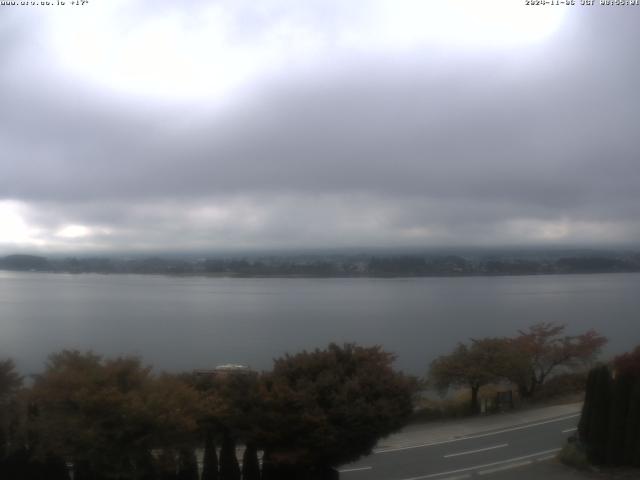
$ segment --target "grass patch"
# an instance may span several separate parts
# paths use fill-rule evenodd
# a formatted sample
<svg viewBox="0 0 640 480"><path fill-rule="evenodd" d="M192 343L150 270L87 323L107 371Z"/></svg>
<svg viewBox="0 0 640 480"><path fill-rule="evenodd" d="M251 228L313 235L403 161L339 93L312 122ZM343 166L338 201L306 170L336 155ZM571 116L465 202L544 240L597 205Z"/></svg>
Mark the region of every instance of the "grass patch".
<svg viewBox="0 0 640 480"><path fill-rule="evenodd" d="M412 423L421 423L435 420L461 418L470 415L470 409L469 405L470 399L470 395L466 390L461 390L454 395L446 399L422 398L416 403L416 407L410 421Z"/></svg>

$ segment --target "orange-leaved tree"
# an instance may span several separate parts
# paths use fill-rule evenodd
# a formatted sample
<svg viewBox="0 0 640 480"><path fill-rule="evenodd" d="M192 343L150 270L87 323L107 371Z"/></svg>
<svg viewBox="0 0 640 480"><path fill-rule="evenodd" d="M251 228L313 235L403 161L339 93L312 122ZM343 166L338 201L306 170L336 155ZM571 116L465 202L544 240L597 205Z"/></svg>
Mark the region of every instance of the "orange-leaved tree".
<svg viewBox="0 0 640 480"><path fill-rule="evenodd" d="M578 335L565 335L566 325L550 322L543 322L531 326L526 330L519 331L519 335L513 339L511 344L514 354L512 363L503 375L508 378L517 385L520 395L525 398L532 397L540 386L555 372L564 369L573 369L579 367L587 367L592 363L608 340L593 329Z"/></svg>

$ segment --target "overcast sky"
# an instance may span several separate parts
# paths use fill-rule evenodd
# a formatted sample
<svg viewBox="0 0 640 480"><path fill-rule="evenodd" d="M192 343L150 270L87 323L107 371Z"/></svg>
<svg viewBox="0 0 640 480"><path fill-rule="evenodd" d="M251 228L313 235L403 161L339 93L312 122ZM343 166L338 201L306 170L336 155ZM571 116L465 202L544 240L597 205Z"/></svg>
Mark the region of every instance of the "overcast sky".
<svg viewBox="0 0 640 480"><path fill-rule="evenodd" d="M232 0L226 1L92 0L83 6L0 6L0 252L88 252L351 247L553 245L638 245L640 241L640 27L640 7L524 6L524 1L336 0Z"/></svg>

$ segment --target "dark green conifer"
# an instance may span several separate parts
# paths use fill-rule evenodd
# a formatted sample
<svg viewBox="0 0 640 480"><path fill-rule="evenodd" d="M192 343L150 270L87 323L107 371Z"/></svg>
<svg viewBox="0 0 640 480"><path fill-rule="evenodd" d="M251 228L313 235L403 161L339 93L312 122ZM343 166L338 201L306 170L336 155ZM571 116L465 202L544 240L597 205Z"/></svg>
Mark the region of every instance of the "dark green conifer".
<svg viewBox="0 0 640 480"><path fill-rule="evenodd" d="M178 474L177 476L178 480L198 480L198 472L197 459L194 450L190 448L184 448L180 450L178 458Z"/></svg>
<svg viewBox="0 0 640 480"><path fill-rule="evenodd" d="M66 463L62 458L52 455L48 455L43 462L43 468L46 473L47 480L69 480L70 478L69 472Z"/></svg>
<svg viewBox="0 0 640 480"><path fill-rule="evenodd" d="M634 379L634 384L629 398L624 447L624 453L623 457L625 465L640 467L640 377Z"/></svg>
<svg viewBox="0 0 640 480"><path fill-rule="evenodd" d="M175 453L172 449L164 449L160 455L158 459L158 464L159 480L177 480L177 465Z"/></svg>
<svg viewBox="0 0 640 480"><path fill-rule="evenodd" d="M268 451L265 451L263 454L262 468L261 475L261 480L278 480L277 472L274 464Z"/></svg>
<svg viewBox="0 0 640 480"><path fill-rule="evenodd" d="M234 439L230 435L225 433L223 438L220 456L220 469L219 480L241 480L241 475L240 469L236 455L236 447Z"/></svg>
<svg viewBox="0 0 640 480"><path fill-rule="evenodd" d="M243 457L242 478L244 480L260 480L260 471L259 462L257 454L257 448L254 443L249 442L246 447Z"/></svg>
<svg viewBox="0 0 640 480"><path fill-rule="evenodd" d="M616 376L612 383L607 442L606 464L611 465L620 465L624 463L624 447L626 432L626 423L628 419L629 400L633 384L633 379L630 375L622 373Z"/></svg>
<svg viewBox="0 0 640 480"><path fill-rule="evenodd" d="M135 459L136 478L140 480L157 480L157 475L155 465L155 459L150 451L142 451Z"/></svg>
<svg viewBox="0 0 640 480"><path fill-rule="evenodd" d="M209 433L205 439L205 446L204 450L202 480L218 480L219 477L218 472L218 459L213 435Z"/></svg>
<svg viewBox="0 0 640 480"><path fill-rule="evenodd" d="M608 366L596 367L596 377L594 381L594 390L592 404L592 412L588 428L589 432L587 440L587 453L591 462L598 465L606 464L606 459L611 390L611 375Z"/></svg>
<svg viewBox="0 0 640 480"><path fill-rule="evenodd" d="M582 411L578 426L578 437L581 443L585 445L589 443L590 437L590 432L589 428L592 422L593 408L593 402L595 394L595 384L598 373L596 369L592 368L589 372L587 379L585 390L585 399L583 404Z"/></svg>

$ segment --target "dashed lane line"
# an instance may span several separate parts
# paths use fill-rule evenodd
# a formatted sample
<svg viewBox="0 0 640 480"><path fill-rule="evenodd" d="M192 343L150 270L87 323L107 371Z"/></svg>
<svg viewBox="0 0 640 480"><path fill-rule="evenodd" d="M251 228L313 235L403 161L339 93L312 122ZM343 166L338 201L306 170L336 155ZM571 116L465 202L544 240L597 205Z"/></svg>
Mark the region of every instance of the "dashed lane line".
<svg viewBox="0 0 640 480"><path fill-rule="evenodd" d="M505 443L503 444L497 445L478 449L460 452L444 455L442 456L445 458L449 458L454 457L471 454L487 451L506 447L510 444L506 443Z"/></svg>
<svg viewBox="0 0 640 480"><path fill-rule="evenodd" d="M452 443L459 441L469 440L491 436L525 429L547 424L566 420L580 416L580 413L570 415L545 421L528 424L519 426L511 427L505 429L482 434L471 435L443 441L420 444L401 447L377 449L372 453L379 454L427 447Z"/></svg>
<svg viewBox="0 0 640 480"><path fill-rule="evenodd" d="M513 464L521 462L524 460L533 459L557 452L562 449L559 448L538 452L531 454L486 464L473 466L450 471L431 474L415 477L406 478L401 480L422 480L465 472L482 470L491 467L500 465Z"/></svg>
<svg viewBox="0 0 640 480"><path fill-rule="evenodd" d="M533 462L530 460L526 460L524 461L510 464L489 469L479 471L478 474L481 475L486 475L500 472L532 464Z"/></svg>

